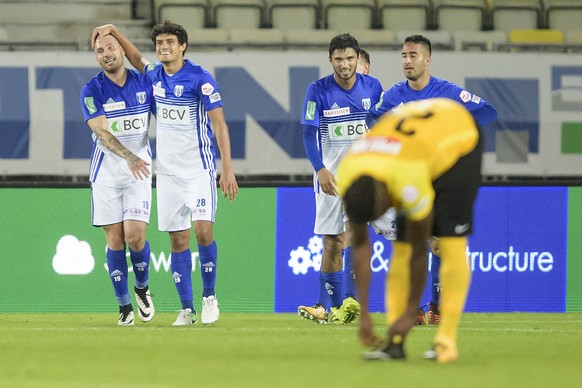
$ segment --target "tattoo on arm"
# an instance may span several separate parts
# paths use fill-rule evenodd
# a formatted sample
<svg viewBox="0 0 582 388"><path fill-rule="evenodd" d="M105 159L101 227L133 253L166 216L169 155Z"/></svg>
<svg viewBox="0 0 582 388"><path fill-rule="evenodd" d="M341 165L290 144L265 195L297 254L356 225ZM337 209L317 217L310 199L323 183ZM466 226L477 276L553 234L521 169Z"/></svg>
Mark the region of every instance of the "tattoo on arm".
<svg viewBox="0 0 582 388"><path fill-rule="evenodd" d="M115 154L126 160L131 161L132 158L138 158L131 151L121 144L117 138L106 129L102 128L98 128L96 134L98 139L104 146Z"/></svg>

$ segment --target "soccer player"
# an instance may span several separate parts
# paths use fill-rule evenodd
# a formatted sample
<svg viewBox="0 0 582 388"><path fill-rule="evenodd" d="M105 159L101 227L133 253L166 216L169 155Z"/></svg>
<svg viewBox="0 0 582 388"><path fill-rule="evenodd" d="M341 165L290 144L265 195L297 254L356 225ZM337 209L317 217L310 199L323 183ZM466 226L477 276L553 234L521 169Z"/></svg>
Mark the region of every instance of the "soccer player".
<svg viewBox="0 0 582 388"><path fill-rule="evenodd" d="M356 72L360 73L361 74L368 75L371 67L370 57L368 52L365 49L361 48L360 51L360 55L358 60Z"/></svg>
<svg viewBox="0 0 582 388"><path fill-rule="evenodd" d="M348 324L354 321L359 313L359 304L355 297L356 293L354 282L347 282L345 293L343 289L342 253L345 257L345 267L351 268L349 246L343 251L345 237L345 221L341 198L338 195L335 176L336 169L340 159L355 140L361 137L367 130L365 119L367 111L379 100L382 89L380 82L374 77L357 73L356 69L360 53L360 48L356 38L345 32L332 38L329 47L329 60L334 72L310 84L306 92L301 123L303 127L303 137L306 153L314 169L314 186L316 206L314 233L322 235L324 245L319 283L319 300L314 306L298 306L298 314L304 318L320 323ZM331 306L329 315L326 305Z"/></svg>
<svg viewBox="0 0 582 388"><path fill-rule="evenodd" d="M361 306L359 337L365 346L375 346L379 343L373 332L372 322L367 308L370 277L370 246L367 224L393 206L397 211L398 235L393 247L386 287L387 321L390 326L387 346L365 354L365 359L405 359L404 338L416 322L416 311L424 286L427 267L427 240L431 235L439 237L439 247L442 257L442 296L441 320L432 349L424 355L443 364L458 359L457 344L457 330L470 284L470 272L465 255L467 237L472 231L473 206L480 182L482 143L478 127L470 113L460 104L450 99L436 98L407 103L385 114L364 138L355 143L338 167L338 187L343 198L351 229L356 280Z"/></svg>
<svg viewBox="0 0 582 388"><path fill-rule="evenodd" d="M140 320L147 322L153 318L155 312L148 285L149 275L150 247L145 235L150 216L151 194L151 176L150 172L151 154L148 137L152 104L151 85L145 76L134 70L125 69L124 60L124 51L115 37L108 35L99 37L94 43L94 52L102 71L90 80L81 90L81 105L86 122L93 132L92 137L94 142L90 168L90 179L92 190L92 224L103 228L107 244L106 254L108 269L119 306L119 325L134 325L134 315L128 288L128 270L126 251L128 245L135 278L134 292Z"/></svg>
<svg viewBox="0 0 582 388"><path fill-rule="evenodd" d="M192 255L189 247L192 222L198 246L203 287L201 320L203 324L215 323L219 318L219 310L215 290L217 259L217 246L213 234L217 201L216 168L216 157L212 137L216 137L222 161L222 172L219 183L224 197L228 196L231 202L238 195L238 187L232 168L229 131L226 123L218 85L213 76L199 65L184 58L188 45L188 34L182 26L167 21L153 27L151 34L159 63L151 64L143 58L138 49L111 24L94 29L93 39L110 33L119 40L131 64L147 76L152 87L156 105L157 139L157 195L159 230L169 232L171 243L171 270L182 308L173 326L191 325L198 320L193 301L192 280Z"/></svg>
<svg viewBox="0 0 582 388"><path fill-rule="evenodd" d="M431 61L431 43L429 39L421 35L413 35L405 38L402 50L401 61L406 80L394 85L384 93L379 104L369 111L366 121L370 127L382 114L399 105L407 102L437 97L449 98L460 103L472 114L478 125L483 126L497 119L497 113L494 107L478 96L467 91L453 83L430 75L428 67ZM437 325L440 321L439 298L441 287L439 272L440 266L440 259L438 255L438 240L431 238L430 243L433 252L431 268L431 298L429 306L429 324ZM417 313L417 324L422 325L427 324L424 306L419 306Z"/></svg>

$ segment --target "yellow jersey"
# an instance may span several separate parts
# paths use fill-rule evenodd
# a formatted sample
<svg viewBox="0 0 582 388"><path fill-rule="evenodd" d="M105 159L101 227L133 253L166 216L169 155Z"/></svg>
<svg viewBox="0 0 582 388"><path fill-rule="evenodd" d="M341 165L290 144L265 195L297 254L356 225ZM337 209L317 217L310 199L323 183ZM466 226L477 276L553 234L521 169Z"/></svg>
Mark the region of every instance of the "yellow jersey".
<svg viewBox="0 0 582 388"><path fill-rule="evenodd" d="M405 212L410 219L419 220L427 216L432 209L435 194L431 183L453 166L457 160L472 151L478 143L479 133L474 120L470 113L460 104L452 100L443 98L434 98L404 104L388 112L373 126L369 132L352 146L338 167L337 177L340 194L344 195L354 180L361 176L369 176L385 184L394 207Z"/></svg>

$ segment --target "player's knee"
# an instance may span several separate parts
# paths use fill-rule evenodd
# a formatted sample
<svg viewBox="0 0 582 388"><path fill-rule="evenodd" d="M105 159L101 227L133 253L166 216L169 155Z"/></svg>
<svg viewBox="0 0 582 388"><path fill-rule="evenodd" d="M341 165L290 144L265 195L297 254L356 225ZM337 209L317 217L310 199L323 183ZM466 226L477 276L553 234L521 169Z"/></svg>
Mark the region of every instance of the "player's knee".
<svg viewBox="0 0 582 388"><path fill-rule="evenodd" d="M135 234L130 234L126 235L126 239L125 240L130 249L134 251L140 251L144 248L146 240L144 236L139 233L133 233Z"/></svg>

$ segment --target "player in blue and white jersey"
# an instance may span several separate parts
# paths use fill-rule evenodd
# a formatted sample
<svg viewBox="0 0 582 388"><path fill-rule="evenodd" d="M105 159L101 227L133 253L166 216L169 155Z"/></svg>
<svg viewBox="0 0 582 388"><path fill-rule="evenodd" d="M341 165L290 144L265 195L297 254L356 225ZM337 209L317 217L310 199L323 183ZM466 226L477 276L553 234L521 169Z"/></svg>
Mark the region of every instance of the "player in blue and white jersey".
<svg viewBox="0 0 582 388"><path fill-rule="evenodd" d="M342 269L342 257L346 232L345 225L347 220L344 215L341 199L338 194L335 178L335 172L340 160L355 140L359 139L368 129L365 123L366 113L378 101L382 91L381 83L373 76L358 74L356 70L360 54L360 48L356 39L348 33L336 35L331 41L329 47L329 60L334 72L310 84L307 89L303 107L302 119L304 146L308 157L314 169L314 185L316 205L316 213L314 233L323 235L324 246L319 283L319 300L314 306L298 306L298 315L319 323L331 322L340 324L353 322L359 314L359 304L355 298L356 294L354 282L348 282L345 294L343 290ZM346 259L345 267L351 267L350 259L351 254L348 246L344 255ZM330 306L331 317L328 314L326 305Z"/></svg>
<svg viewBox="0 0 582 388"><path fill-rule="evenodd" d="M438 97L451 99L463 105L472 115L479 126L485 125L497 119L497 112L494 107L480 97L451 82L430 75L428 67L431 61L431 43L429 39L421 35L412 35L405 38L402 50L401 61L406 80L396 84L384 92L379 103L374 106L368 113L366 120L367 125L371 127L385 112L407 102ZM439 273L440 265L440 259L438 255L438 242L434 239L430 241L433 252L431 270L431 281L432 289L429 307L429 324L438 324L440 319L439 302L439 295L441 290ZM423 306L418 309L417 324L426 324L426 318ZM375 228L377 233L383 232ZM388 219L383 216L384 220Z"/></svg>
<svg viewBox="0 0 582 388"><path fill-rule="evenodd" d="M146 323L153 318L155 311L151 298L148 284L149 276L150 248L145 234L150 215L151 195L151 154L148 137L152 104L151 86L146 77L134 70L125 69L124 52L119 43L112 35L99 37L95 43L95 57L103 70L89 81L81 90L81 105L86 122L93 132L92 136L94 143L91 157L90 178L92 190L92 225L103 227L107 245L107 259L108 269L120 310L118 325L134 325L134 315L128 288L128 268L126 256L126 244L129 248L130 258L135 276L134 288L139 318Z"/></svg>
<svg viewBox="0 0 582 388"><path fill-rule="evenodd" d="M205 324L216 322L219 318L218 303L215 292L217 257L217 245L214 239L213 232L217 202L216 159L212 138L216 136L222 162L222 172L219 183L224 197L234 200L239 190L232 168L229 132L225 119L218 85L213 76L200 66L184 58L184 54L188 46L188 36L185 28L167 21L154 27L151 34L159 63L151 64L143 58L138 49L111 24L94 29L93 38L109 34L114 35L120 42L133 66L144 73L149 79L156 105L157 174L158 224L160 230L169 232L172 247L171 260L172 275L183 307L173 325L189 325L197 321L192 294L192 255L189 247L192 222L198 246L203 287L201 321Z"/></svg>

